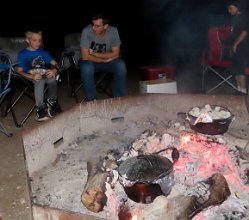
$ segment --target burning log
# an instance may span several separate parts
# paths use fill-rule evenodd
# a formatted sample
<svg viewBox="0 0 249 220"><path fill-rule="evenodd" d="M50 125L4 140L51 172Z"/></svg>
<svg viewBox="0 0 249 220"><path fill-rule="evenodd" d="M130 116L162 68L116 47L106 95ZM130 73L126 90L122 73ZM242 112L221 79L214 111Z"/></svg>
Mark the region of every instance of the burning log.
<svg viewBox="0 0 249 220"><path fill-rule="evenodd" d="M225 201L231 194L226 180L223 175L216 173L206 180L198 183L191 188L187 195L179 195L168 200L165 196L160 196L155 199L153 203L149 204L147 208L143 211L138 219L141 220L149 220L153 219L155 220L164 219L173 220L175 219L188 220L192 219L195 215L208 207L218 205Z"/></svg>
<svg viewBox="0 0 249 220"><path fill-rule="evenodd" d="M88 161L87 163L87 167L88 175L86 184L84 188L84 190L81 196L81 200L85 207L91 211L95 212L96 213L102 211L105 204L106 204L107 198L105 194L106 189L105 187L105 183L107 180L108 175L109 177L109 173L102 170L103 159L98 158L98 161Z"/></svg>

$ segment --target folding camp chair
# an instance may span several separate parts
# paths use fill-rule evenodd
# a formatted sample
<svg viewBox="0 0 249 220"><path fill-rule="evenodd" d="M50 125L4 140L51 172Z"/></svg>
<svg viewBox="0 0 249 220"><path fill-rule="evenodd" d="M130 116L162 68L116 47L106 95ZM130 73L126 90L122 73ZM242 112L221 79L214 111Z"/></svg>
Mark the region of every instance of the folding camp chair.
<svg viewBox="0 0 249 220"><path fill-rule="evenodd" d="M61 66L63 70L63 72L66 72L67 82L68 94L70 97L74 95L75 93L75 88L77 81L77 77L76 77L79 71L77 62L75 56L75 52L73 49L69 49L67 48L62 52L61 59Z"/></svg>
<svg viewBox="0 0 249 220"><path fill-rule="evenodd" d="M0 51L0 102L1 112L3 116L2 106L7 97L10 93L11 89L10 86L12 70L13 66L11 66L8 59L6 59L5 53L4 53ZM4 133L6 136L11 137L12 135L12 133L8 131L7 130L0 121L0 132Z"/></svg>
<svg viewBox="0 0 249 220"><path fill-rule="evenodd" d="M10 85L11 91L8 98L6 108L4 113L2 114L7 117L7 114L11 112L16 127L22 127L34 110L36 106L35 103L34 92L33 83L15 72L14 65L10 57L6 52L2 53L2 54L11 66L11 78ZM26 108L26 112L24 113L23 114L22 118L18 120L16 114L14 110L17 105L24 96L28 97L32 102L26 103L25 102L25 107L23 106L21 107L25 110Z"/></svg>
<svg viewBox="0 0 249 220"><path fill-rule="evenodd" d="M9 97L8 102L4 116L8 116L6 115L11 112L16 127L22 127L23 125L31 115L36 108L36 104L34 94L34 86L33 82L21 75L17 73L16 72L14 68L12 68L11 81L10 85L11 87L11 91ZM14 110L18 105L21 101L22 99L22 115L18 115L18 118ZM13 67L13 63L10 57L5 53L4 55L11 65ZM56 79L59 80L61 70L58 70L58 73ZM44 95L45 95L48 89L47 85L44 90ZM26 97L29 101L23 99Z"/></svg>
<svg viewBox="0 0 249 220"><path fill-rule="evenodd" d="M229 39L231 36L231 32L232 28L228 25L229 26L216 27L212 27L208 29L208 43L209 47L208 50L203 52L202 63L203 67L202 76L202 91L206 93L210 93L225 83L237 91L237 88L234 83L233 75L229 72L229 68L231 65L230 52ZM215 81L211 87L207 85L210 81L211 76L208 77L207 76L208 73L213 75L212 76L216 76L217 81Z"/></svg>
<svg viewBox="0 0 249 220"><path fill-rule="evenodd" d="M32 82L19 74L15 72L15 68L12 68L11 83L10 82L11 89L10 96L9 94L7 106L3 115L7 117L7 114L11 112L13 117L14 122L17 127L22 127L27 120L35 109L36 108L34 94L34 87ZM4 53L5 59L11 64L16 63L17 55L19 51L27 46L26 42L25 37L0 37L0 47ZM17 115L14 110L19 106L19 102L22 110L18 112L20 113ZM56 79L60 82L60 74L58 74ZM46 94L47 86L44 91ZM57 72L61 73L61 69ZM29 98L27 99L24 98Z"/></svg>
<svg viewBox="0 0 249 220"><path fill-rule="evenodd" d="M80 41L81 33L73 33L66 35L64 38L65 49L62 54L62 69L64 69L67 73L67 79L68 83L69 95L74 97L77 104L79 101L78 92L83 89L83 83L79 83L77 82L81 82L80 75L79 66L79 62L81 58L80 51ZM113 97L113 93L111 83L112 78L112 74L107 72L102 72L100 73L96 73L95 76L95 85L97 92L107 95L107 97ZM83 97L82 101L86 101L86 97Z"/></svg>
<svg viewBox="0 0 249 220"><path fill-rule="evenodd" d="M20 127L24 124L31 114L35 108L34 95L33 97L32 90L33 90L31 82L29 82L23 77L16 73L14 67L13 69L13 64L16 63L17 55L18 52L22 49L26 47L26 42L24 37L0 37L0 48L2 48L2 56L11 66L11 72L12 70L10 85L11 89L10 93L6 102L7 102L5 110L3 114L3 116L7 116L7 114L11 112L16 127ZM33 101L25 104L25 106L26 107L22 106L24 112L27 106L27 112L25 112L20 120L18 120L14 110L17 105L24 96L29 97L29 99Z"/></svg>

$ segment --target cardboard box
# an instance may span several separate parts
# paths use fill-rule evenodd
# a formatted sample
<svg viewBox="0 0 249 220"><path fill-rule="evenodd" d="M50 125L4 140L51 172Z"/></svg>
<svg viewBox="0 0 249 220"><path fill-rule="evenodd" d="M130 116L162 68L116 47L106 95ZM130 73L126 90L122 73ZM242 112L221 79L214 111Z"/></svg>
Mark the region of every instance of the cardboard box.
<svg viewBox="0 0 249 220"><path fill-rule="evenodd" d="M140 93L165 93L176 94L177 92L177 86L176 81L168 79L156 79L158 80L153 80L141 81L139 82L140 86Z"/></svg>

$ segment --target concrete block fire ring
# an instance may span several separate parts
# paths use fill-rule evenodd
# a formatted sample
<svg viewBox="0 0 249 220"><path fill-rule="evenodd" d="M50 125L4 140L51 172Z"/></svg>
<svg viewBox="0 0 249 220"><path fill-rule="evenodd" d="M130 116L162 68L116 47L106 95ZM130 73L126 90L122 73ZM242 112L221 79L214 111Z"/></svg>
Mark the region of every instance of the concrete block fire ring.
<svg viewBox="0 0 249 220"><path fill-rule="evenodd" d="M48 166L55 163L56 159L65 152L73 150L73 144L80 139L84 144L84 137L99 132L105 135L105 130L114 129L114 133L132 123L141 122L146 118L156 118L160 121L173 120L177 118L177 112L183 112L188 110L195 106L202 106L207 104L220 105L228 108L235 115L235 119L229 128L229 132L240 135L239 130L243 130L245 134L249 134L249 118L246 103L244 97L231 96L192 94L145 94L132 97L128 97L112 99L100 100L94 102L82 103L75 106L52 119L43 123L36 127L24 131L22 135L25 159L30 188L30 196L33 218L35 220L63 219L86 220L94 220L105 219L98 213L92 213L81 211L70 210L63 207L63 204L59 204L55 207L36 203L33 197L32 184L32 179L36 177L37 173L41 172ZM145 127L138 128L133 131L127 130L127 138L131 140L148 128L146 124ZM91 154L101 153L101 151L108 147L103 144L103 148L90 149L86 149L86 155L82 155L82 161ZM124 121L116 123L111 119L122 118ZM71 186L73 191L75 186ZM116 137L111 138L118 138L118 132ZM83 190L84 183L81 185ZM63 183L59 187L63 187Z"/></svg>

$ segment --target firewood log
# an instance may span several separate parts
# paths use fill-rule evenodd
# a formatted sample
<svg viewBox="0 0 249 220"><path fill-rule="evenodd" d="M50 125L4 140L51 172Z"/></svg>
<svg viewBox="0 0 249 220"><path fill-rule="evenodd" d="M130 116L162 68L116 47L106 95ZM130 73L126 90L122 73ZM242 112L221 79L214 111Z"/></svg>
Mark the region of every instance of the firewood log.
<svg viewBox="0 0 249 220"><path fill-rule="evenodd" d="M102 211L104 206L105 206L107 199L105 192L106 191L105 184L109 175L109 173L104 171L101 169L103 164L103 159L99 158L98 159L97 161L88 161L87 164L87 168L88 174L87 181L85 185L84 190L81 196L81 200L84 206L89 210L96 213Z"/></svg>
<svg viewBox="0 0 249 220"><path fill-rule="evenodd" d="M226 180L223 175L216 173L206 180L202 182L198 183L189 191L189 195L180 195L176 196L171 199L167 199L165 196L160 196L155 199L153 203L149 204L147 208L143 210L141 216L137 219L142 220L152 220L150 219L159 220L161 219L174 220L178 219L183 220L188 220L192 219L195 215L203 210L208 207L218 205L225 201L231 194Z"/></svg>

